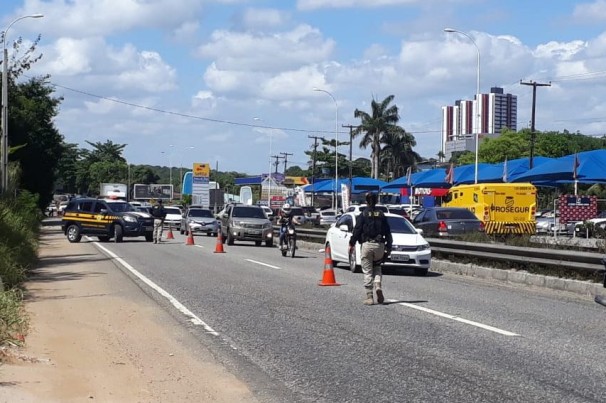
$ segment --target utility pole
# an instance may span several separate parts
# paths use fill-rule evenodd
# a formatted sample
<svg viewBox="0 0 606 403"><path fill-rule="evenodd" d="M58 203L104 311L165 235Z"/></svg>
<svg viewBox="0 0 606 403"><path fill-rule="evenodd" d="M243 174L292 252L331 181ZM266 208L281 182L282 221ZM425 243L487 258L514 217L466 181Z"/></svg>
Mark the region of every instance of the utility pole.
<svg viewBox="0 0 606 403"><path fill-rule="evenodd" d="M312 164L312 198L311 203L312 207L316 207L314 205L315 191L314 189L315 183L316 159L317 148L318 146L318 140L322 138L321 137L315 136L308 136L308 138L314 139L313 153Z"/></svg>
<svg viewBox="0 0 606 403"><path fill-rule="evenodd" d="M353 128L354 128L358 126L348 125L342 125L343 128L349 128L349 133L350 137L349 142L349 200L351 204L351 196L353 184L352 181L352 172L353 168L352 155L353 133Z"/></svg>
<svg viewBox="0 0 606 403"><path fill-rule="evenodd" d="M275 158L274 167L275 165L275 174L279 174L278 173L279 160L284 157L278 155L273 155L275 156L271 156L271 158Z"/></svg>
<svg viewBox="0 0 606 403"><path fill-rule="evenodd" d="M279 154L282 155L284 159L284 174L286 177L286 172L288 159L289 154L291 156L294 154L290 153L282 152Z"/></svg>
<svg viewBox="0 0 606 403"><path fill-rule="evenodd" d="M551 82L547 83L539 83L532 81L526 82L520 81L520 85L528 85L533 87L532 107L531 118L531 135L530 150L529 165L529 169L533 168L534 149L535 141L535 121L536 99L536 91L537 87L542 87L551 86Z"/></svg>

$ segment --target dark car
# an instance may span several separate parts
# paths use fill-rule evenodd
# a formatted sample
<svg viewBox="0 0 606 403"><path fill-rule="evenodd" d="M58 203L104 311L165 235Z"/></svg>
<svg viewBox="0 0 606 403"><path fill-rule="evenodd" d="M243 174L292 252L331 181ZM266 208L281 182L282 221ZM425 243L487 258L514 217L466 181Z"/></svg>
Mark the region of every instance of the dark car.
<svg viewBox="0 0 606 403"><path fill-rule="evenodd" d="M109 200L89 198L71 199L64 210L62 221L62 229L69 242L80 242L82 235L96 235L100 241L107 241L113 238L115 242L122 242L124 237L135 237L144 236L147 242L153 241L153 219L150 214L138 211L126 201L118 200Z"/></svg>
<svg viewBox="0 0 606 403"><path fill-rule="evenodd" d="M471 211L465 208L449 207L430 207L422 209L413 220L413 225L417 228L423 230L423 235L427 237L445 237L458 236L470 233L484 232L484 224Z"/></svg>

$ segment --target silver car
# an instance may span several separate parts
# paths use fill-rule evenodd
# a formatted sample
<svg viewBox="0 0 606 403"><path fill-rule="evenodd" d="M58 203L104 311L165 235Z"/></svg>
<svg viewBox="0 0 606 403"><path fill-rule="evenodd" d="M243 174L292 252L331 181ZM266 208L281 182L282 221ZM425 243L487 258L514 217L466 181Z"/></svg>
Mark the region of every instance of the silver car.
<svg viewBox="0 0 606 403"><path fill-rule="evenodd" d="M197 208L190 208L184 216L183 215L180 231L181 234L189 235L190 230L192 235L196 233L205 233L209 236L217 236L219 229L219 224L217 220L209 209Z"/></svg>
<svg viewBox="0 0 606 403"><path fill-rule="evenodd" d="M260 246L264 241L267 247L273 246L273 228L272 224L261 207L257 206L241 204L230 204L224 210L220 218L220 229L222 233L222 241L229 245L233 245L235 240L254 241L256 246Z"/></svg>

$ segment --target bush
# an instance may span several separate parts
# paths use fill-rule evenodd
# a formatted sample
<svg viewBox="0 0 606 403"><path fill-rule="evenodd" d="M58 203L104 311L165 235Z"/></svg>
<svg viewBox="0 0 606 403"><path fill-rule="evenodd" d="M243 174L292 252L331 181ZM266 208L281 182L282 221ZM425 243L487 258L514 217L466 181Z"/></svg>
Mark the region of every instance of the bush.
<svg viewBox="0 0 606 403"><path fill-rule="evenodd" d="M29 321L28 317L24 311L22 303L22 293L16 289L0 292L0 345L5 345L10 344L15 345L19 345L23 342L23 338L29 327Z"/></svg>

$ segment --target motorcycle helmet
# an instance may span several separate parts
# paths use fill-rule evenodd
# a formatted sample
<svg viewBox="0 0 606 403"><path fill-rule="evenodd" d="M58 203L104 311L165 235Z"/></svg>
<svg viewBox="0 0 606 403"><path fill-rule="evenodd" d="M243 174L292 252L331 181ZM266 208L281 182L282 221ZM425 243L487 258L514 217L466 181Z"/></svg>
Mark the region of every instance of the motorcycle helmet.
<svg viewBox="0 0 606 403"><path fill-rule="evenodd" d="M286 214L289 213L290 213L291 209L291 205L289 203L285 203L282 207L282 212Z"/></svg>

